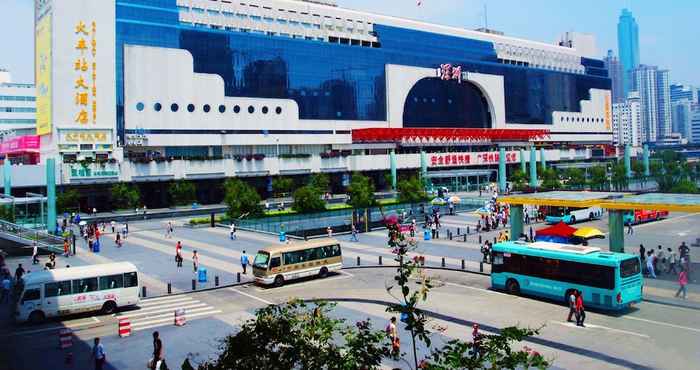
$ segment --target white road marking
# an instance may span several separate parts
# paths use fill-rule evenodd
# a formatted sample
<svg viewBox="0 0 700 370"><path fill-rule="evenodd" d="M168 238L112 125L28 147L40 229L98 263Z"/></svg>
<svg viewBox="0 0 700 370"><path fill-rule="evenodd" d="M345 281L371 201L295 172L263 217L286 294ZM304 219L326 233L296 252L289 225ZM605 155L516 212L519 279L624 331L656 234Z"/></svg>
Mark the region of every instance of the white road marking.
<svg viewBox="0 0 700 370"><path fill-rule="evenodd" d="M689 327L672 324L668 323L645 319L640 318L631 316L623 316L623 318L638 321L645 322L662 326L665 326L680 329L691 331L695 332L700 333L700 329Z"/></svg>
<svg viewBox="0 0 700 370"><path fill-rule="evenodd" d="M175 319L172 318L167 318L169 319L165 319L165 321L151 325L135 327L132 328L133 331L145 330L157 327L168 325L167 321L171 321ZM214 311L203 312L185 316L189 320L198 317L208 315L212 315L223 312L220 310L212 310Z"/></svg>
<svg viewBox="0 0 700 370"><path fill-rule="evenodd" d="M268 305L273 305L274 303L258 297L253 295L242 292L237 289L233 288L229 288L229 290L248 297L258 301L264 303Z"/></svg>
<svg viewBox="0 0 700 370"><path fill-rule="evenodd" d="M600 329L624 334L637 336L643 338L648 339L651 338L647 335L639 333L624 330L616 329L598 325L589 324L585 324L585 327L582 328L577 326L573 323L550 320L549 322L563 326L579 329L586 329L590 328L595 329Z"/></svg>
<svg viewBox="0 0 700 370"><path fill-rule="evenodd" d="M148 304L152 302L157 302L165 300L192 299L186 296L163 296L163 297L143 299L139 305Z"/></svg>
<svg viewBox="0 0 700 370"><path fill-rule="evenodd" d="M141 307L146 307L158 305L163 304L168 304L176 302L184 301L193 300L193 298L186 296L177 296L173 297L163 297L166 298L171 298L166 302L162 302L166 300L161 299L157 299L151 300L152 299L145 300L140 302L138 306Z"/></svg>
<svg viewBox="0 0 700 370"><path fill-rule="evenodd" d="M61 329L67 328L72 329L77 329L81 327L86 326L94 325L95 324L94 321L79 323L72 325L68 324L61 326L55 326L39 329L22 331L11 333L6 334L1 337L6 337L23 335L39 333L53 331L57 331ZM97 319L94 316L93 319Z"/></svg>
<svg viewBox="0 0 700 370"><path fill-rule="evenodd" d="M174 321L174 313L168 313L164 314L160 314L153 317L134 321L130 322L132 327L138 327L155 323L159 323L171 321ZM212 307L207 307L203 308L197 308L185 311L185 318L188 319L192 317L200 316L206 313L212 312L216 311L221 312L220 310L217 310Z"/></svg>
<svg viewBox="0 0 700 370"><path fill-rule="evenodd" d="M119 318L125 317L131 319L135 317L152 315L161 313L166 312L174 312L175 309L183 309L188 310L201 307L211 307L204 303L192 303L194 304L179 305L171 307L163 308L155 308L148 311L142 312L141 310L130 313L124 313L124 315L120 315Z"/></svg>

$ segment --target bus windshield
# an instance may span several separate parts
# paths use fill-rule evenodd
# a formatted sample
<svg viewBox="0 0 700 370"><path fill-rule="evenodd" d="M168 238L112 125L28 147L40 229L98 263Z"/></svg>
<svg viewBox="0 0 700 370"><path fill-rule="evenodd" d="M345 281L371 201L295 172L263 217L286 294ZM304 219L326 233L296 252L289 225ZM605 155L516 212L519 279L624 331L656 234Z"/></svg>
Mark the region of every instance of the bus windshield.
<svg viewBox="0 0 700 370"><path fill-rule="evenodd" d="M268 252L259 251L257 255L255 257L253 264L254 267L267 270L270 256Z"/></svg>
<svg viewBox="0 0 700 370"><path fill-rule="evenodd" d="M638 258L631 258L621 262L620 267L620 277L625 278L637 275L640 273L640 264Z"/></svg>

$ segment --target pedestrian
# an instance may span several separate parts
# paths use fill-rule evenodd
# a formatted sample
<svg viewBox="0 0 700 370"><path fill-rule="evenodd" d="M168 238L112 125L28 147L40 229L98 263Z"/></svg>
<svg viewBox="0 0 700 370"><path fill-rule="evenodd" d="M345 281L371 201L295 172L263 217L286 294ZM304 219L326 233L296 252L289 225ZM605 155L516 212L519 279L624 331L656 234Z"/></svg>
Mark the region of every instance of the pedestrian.
<svg viewBox="0 0 700 370"><path fill-rule="evenodd" d="M92 213L93 217L96 216L97 212L96 208L94 207L93 206Z"/></svg>
<svg viewBox="0 0 700 370"><path fill-rule="evenodd" d="M351 225L351 241L358 242L359 242L358 236L357 233L357 228L356 228L354 223L352 224Z"/></svg>
<svg viewBox="0 0 700 370"><path fill-rule="evenodd" d="M682 265L681 267L685 269L687 273L688 272L690 271L690 260L689 249L685 242L681 242L683 243L679 246L679 254L682 261Z"/></svg>
<svg viewBox="0 0 700 370"><path fill-rule="evenodd" d="M94 339L94 344L92 350L92 356L95 362L95 370L102 370L103 366L106 361L106 357L103 345L101 344L99 336Z"/></svg>
<svg viewBox="0 0 700 370"><path fill-rule="evenodd" d="M586 317L585 308L583 302L583 293L579 290L578 292L577 290L576 305L576 312L577 326L585 327L584 322Z"/></svg>
<svg viewBox="0 0 700 370"><path fill-rule="evenodd" d="M112 233L115 233L116 226L116 222L114 220L110 221L110 222Z"/></svg>
<svg viewBox="0 0 700 370"><path fill-rule="evenodd" d="M627 225L627 234L630 235L634 233L633 229L632 222L628 222Z"/></svg>
<svg viewBox="0 0 700 370"><path fill-rule="evenodd" d="M144 221L147 217L147 206L145 205L144 204L143 209Z"/></svg>
<svg viewBox="0 0 700 370"><path fill-rule="evenodd" d="M415 232L417 228L417 223L415 218L413 218L412 221L410 232L410 236L413 237L415 237Z"/></svg>
<svg viewBox="0 0 700 370"><path fill-rule="evenodd" d="M247 266L249 263L249 258L246 254L246 252L247 251L243 250L240 260L243 271L243 274L247 274Z"/></svg>
<svg viewBox="0 0 700 370"><path fill-rule="evenodd" d="M65 238L63 244L63 249L64 253L62 254L66 257L69 257L69 243L67 238ZM38 263L38 258L37 261Z"/></svg>
<svg viewBox="0 0 700 370"><path fill-rule="evenodd" d="M687 299L687 292L688 276L686 270L682 267L678 277L679 288L675 295L675 297L679 297L682 292L682 297L683 299Z"/></svg>
<svg viewBox="0 0 700 370"><path fill-rule="evenodd" d="M526 210L525 214L524 219L525 224L529 224L530 222L529 210Z"/></svg>
<svg viewBox="0 0 700 370"><path fill-rule="evenodd" d="M673 271L674 274L677 273L677 267L678 260L676 252L674 251L669 247L667 250L668 258L667 256L668 266L666 272L670 274Z"/></svg>
<svg viewBox="0 0 700 370"><path fill-rule="evenodd" d="M235 240L236 238L236 226L234 222L231 222L230 227L230 238L231 240Z"/></svg>
<svg viewBox="0 0 700 370"><path fill-rule="evenodd" d="M116 236L115 243L117 247L121 247L122 243L122 240L119 233L117 233Z"/></svg>
<svg viewBox="0 0 700 370"><path fill-rule="evenodd" d="M182 246L181 241L178 241L176 245L176 256L175 254L176 267L181 268L182 266L183 259L182 254Z"/></svg>
<svg viewBox="0 0 700 370"><path fill-rule="evenodd" d="M15 278L17 282L21 281L21 279L25 272L24 268L22 266L20 263L15 271Z"/></svg>
<svg viewBox="0 0 700 370"><path fill-rule="evenodd" d="M646 258L646 254L645 253L646 251L644 246L642 245L644 244L640 244L639 249L640 258L642 262L645 262Z"/></svg>
<svg viewBox="0 0 700 370"><path fill-rule="evenodd" d="M157 370L163 368L168 368L162 366L165 361L163 355L163 345L161 340L159 336L159 332L155 331L153 334L153 356L149 364L149 368L153 370Z"/></svg>
<svg viewBox="0 0 700 370"><path fill-rule="evenodd" d="M666 262L666 261L663 250L661 245L658 245L658 250L655 257L654 266L654 271L657 272L661 273Z"/></svg>
<svg viewBox="0 0 700 370"><path fill-rule="evenodd" d="M481 223L481 219L479 220L477 220L477 224L476 227L477 233L480 233L481 231L482 226ZM483 219L483 214L482 217Z"/></svg>
<svg viewBox="0 0 700 370"><path fill-rule="evenodd" d="M332 238L333 234L333 230L330 225L329 227L328 225L327 230L326 228L328 238Z"/></svg>
<svg viewBox="0 0 700 370"><path fill-rule="evenodd" d="M487 257L489 253L488 248L489 250L489 241L486 241L482 247L481 248L482 258L482 262L485 263L487 262Z"/></svg>
<svg viewBox="0 0 700 370"><path fill-rule="evenodd" d="M128 235L129 231L129 226L128 222L125 222L125 231L126 233L125 238L126 240L126 235Z"/></svg>
<svg viewBox="0 0 700 370"><path fill-rule="evenodd" d="M34 265L39 263L38 250L38 246L36 242L37 241L33 242L32 262L33 266Z"/></svg>
<svg viewBox="0 0 700 370"><path fill-rule="evenodd" d="M0 295L0 303L4 303L5 301L9 302L10 298L11 283L10 279L8 275L6 275L2 278L2 282L1 285L2 291Z"/></svg>
<svg viewBox="0 0 700 370"><path fill-rule="evenodd" d="M647 266L648 273L650 277L655 279L656 277L655 270L655 266L654 268L656 258L654 255L653 250L652 250L647 253L646 267Z"/></svg>
<svg viewBox="0 0 700 370"><path fill-rule="evenodd" d="M396 324L396 317L391 317L390 321L385 330L391 342L392 349L391 353L394 359L398 359L400 354L400 341Z"/></svg>
<svg viewBox="0 0 700 370"><path fill-rule="evenodd" d="M50 269L54 269L56 265L56 258L55 253L51 252L49 256L49 260L48 264L50 267Z"/></svg>
<svg viewBox="0 0 700 370"><path fill-rule="evenodd" d="M573 322L572 317L572 316L576 317L576 296L575 291L568 295L569 313L567 317L567 322Z"/></svg>
<svg viewBox="0 0 700 370"><path fill-rule="evenodd" d="M430 225L432 236L433 239L437 238L437 227L435 223L433 223Z"/></svg>
<svg viewBox="0 0 700 370"><path fill-rule="evenodd" d="M125 239L127 238L127 231L128 233L127 225L125 222L122 227L122 238Z"/></svg>
<svg viewBox="0 0 700 370"><path fill-rule="evenodd" d="M166 228L166 232L165 237L168 238L172 238L173 228L172 222L170 221L168 221Z"/></svg>
<svg viewBox="0 0 700 370"><path fill-rule="evenodd" d="M198 271L199 260L199 256L196 250L195 251L194 249L192 258L193 264L193 269L195 273Z"/></svg>

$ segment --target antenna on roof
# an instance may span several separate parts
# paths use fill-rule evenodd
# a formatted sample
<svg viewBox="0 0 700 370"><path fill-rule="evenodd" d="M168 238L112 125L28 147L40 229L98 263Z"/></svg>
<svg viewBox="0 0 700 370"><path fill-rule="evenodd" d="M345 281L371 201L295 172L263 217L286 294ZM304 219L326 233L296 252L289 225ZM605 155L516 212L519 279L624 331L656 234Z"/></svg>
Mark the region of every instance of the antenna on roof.
<svg viewBox="0 0 700 370"><path fill-rule="evenodd" d="M488 3L484 2L484 28L487 29L488 29L488 15L487 4Z"/></svg>

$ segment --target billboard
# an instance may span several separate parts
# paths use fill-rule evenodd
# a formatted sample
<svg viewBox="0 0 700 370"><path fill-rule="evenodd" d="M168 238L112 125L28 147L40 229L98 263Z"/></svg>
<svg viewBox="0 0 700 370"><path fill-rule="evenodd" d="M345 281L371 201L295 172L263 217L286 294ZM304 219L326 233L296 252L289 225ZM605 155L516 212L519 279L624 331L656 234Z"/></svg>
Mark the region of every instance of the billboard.
<svg viewBox="0 0 700 370"><path fill-rule="evenodd" d="M36 129L37 135L42 135L51 134L52 128L52 50L51 36L52 14L47 14L36 23L35 36L35 67L36 89Z"/></svg>

